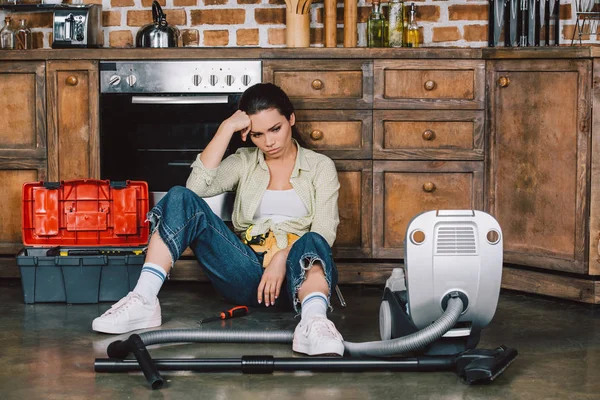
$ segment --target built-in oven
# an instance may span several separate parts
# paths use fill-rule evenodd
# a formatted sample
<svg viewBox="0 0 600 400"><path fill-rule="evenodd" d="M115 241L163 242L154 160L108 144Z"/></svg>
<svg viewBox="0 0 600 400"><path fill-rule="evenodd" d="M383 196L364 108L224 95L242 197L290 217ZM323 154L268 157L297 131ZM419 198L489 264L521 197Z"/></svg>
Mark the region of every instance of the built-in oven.
<svg viewBox="0 0 600 400"><path fill-rule="evenodd" d="M240 97L244 90L253 84L261 82L262 70L260 61L239 60L223 61L130 61L100 62L100 154L101 178L113 180L142 180L148 182L153 204L170 188L176 185L184 185L191 171L190 165L211 139L222 121L235 112ZM232 195L226 194L207 200L213 209L224 219L229 218ZM234 152L239 147L245 145L236 134L232 140L225 156Z"/></svg>

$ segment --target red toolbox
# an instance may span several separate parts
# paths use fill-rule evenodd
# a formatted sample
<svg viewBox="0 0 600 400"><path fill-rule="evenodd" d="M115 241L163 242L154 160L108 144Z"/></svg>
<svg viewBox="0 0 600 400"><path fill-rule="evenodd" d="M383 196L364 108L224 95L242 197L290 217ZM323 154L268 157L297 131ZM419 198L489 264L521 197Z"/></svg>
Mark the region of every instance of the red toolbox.
<svg viewBox="0 0 600 400"><path fill-rule="evenodd" d="M143 250L148 241L149 227L146 217L149 208L148 185L142 181L113 182L105 180L83 179L59 182L33 182L23 184L22 219L22 231L23 243L27 246L17 254L17 263L20 269L25 303L48 302L89 303L118 300L132 290L138 279L145 257Z"/></svg>

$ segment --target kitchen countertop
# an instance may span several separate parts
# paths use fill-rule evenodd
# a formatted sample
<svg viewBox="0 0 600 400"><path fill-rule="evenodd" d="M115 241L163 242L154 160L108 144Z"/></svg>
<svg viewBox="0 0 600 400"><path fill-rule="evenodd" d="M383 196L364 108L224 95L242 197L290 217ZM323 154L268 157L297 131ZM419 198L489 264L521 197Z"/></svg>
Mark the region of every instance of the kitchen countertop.
<svg viewBox="0 0 600 400"><path fill-rule="evenodd" d="M0 61L7 60L96 60L175 59L274 59L278 58L299 59L334 59L338 58L367 59L538 59L583 58L600 57L600 47L566 47L515 48L468 48L424 47L415 49L405 48L260 48L231 47L217 48L203 48L193 47L160 49L140 48L59 49L19 50L0 50Z"/></svg>

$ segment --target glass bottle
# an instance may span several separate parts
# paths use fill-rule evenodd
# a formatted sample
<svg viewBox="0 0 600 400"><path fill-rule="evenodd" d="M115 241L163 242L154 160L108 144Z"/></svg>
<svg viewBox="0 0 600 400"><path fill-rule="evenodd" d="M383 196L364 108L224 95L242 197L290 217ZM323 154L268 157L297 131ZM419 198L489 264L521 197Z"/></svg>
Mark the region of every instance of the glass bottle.
<svg viewBox="0 0 600 400"><path fill-rule="evenodd" d="M0 31L0 49L14 49L15 45L15 38L13 29L10 27L11 19L8 15L5 19L5 23L4 27Z"/></svg>
<svg viewBox="0 0 600 400"><path fill-rule="evenodd" d="M31 49L31 30L27 27L25 19L20 20L20 25L15 32L15 49Z"/></svg>
<svg viewBox="0 0 600 400"><path fill-rule="evenodd" d="M388 13L384 12L383 10L383 6L381 6L381 10L383 21L383 37L384 35L383 42L383 47L389 47L389 18L386 16L389 14L389 6L387 10L388 12Z"/></svg>
<svg viewBox="0 0 600 400"><path fill-rule="evenodd" d="M380 8L380 4L379 0L373 0L372 5L372 10L369 16L367 24L367 43L368 47L384 47L384 18Z"/></svg>
<svg viewBox="0 0 600 400"><path fill-rule="evenodd" d="M388 32L389 47L403 47L403 32L404 28L403 13L404 3L399 0L391 0L389 4Z"/></svg>
<svg viewBox="0 0 600 400"><path fill-rule="evenodd" d="M411 3L409 14L409 20L407 28L407 47L419 47L419 28L416 22L416 8L414 3Z"/></svg>

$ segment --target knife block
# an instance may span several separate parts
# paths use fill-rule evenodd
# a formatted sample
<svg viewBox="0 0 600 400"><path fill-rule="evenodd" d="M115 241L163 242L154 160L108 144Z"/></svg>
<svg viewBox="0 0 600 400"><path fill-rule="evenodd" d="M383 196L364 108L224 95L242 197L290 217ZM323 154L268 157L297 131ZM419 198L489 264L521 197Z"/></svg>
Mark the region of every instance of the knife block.
<svg viewBox="0 0 600 400"><path fill-rule="evenodd" d="M310 47L310 6L313 0L286 0L286 43L287 47Z"/></svg>

